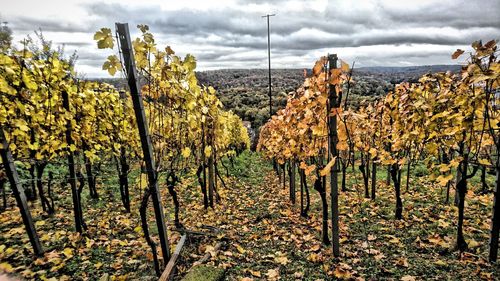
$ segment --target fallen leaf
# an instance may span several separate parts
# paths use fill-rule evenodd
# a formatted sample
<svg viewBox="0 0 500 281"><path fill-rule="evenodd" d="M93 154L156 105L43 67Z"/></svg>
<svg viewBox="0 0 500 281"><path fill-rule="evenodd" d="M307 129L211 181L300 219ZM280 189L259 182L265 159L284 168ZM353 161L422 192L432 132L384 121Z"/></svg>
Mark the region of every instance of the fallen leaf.
<svg viewBox="0 0 500 281"><path fill-rule="evenodd" d="M261 271L255 271L249 270L249 272L250 272L252 276L256 277L260 277L262 276L260 272Z"/></svg>
<svg viewBox="0 0 500 281"><path fill-rule="evenodd" d="M212 246L206 246L205 251L205 253L210 253L211 256L214 257L217 255L217 252L216 252L214 247Z"/></svg>
<svg viewBox="0 0 500 281"><path fill-rule="evenodd" d="M275 269L269 269L267 273L266 272L266 276L269 278L267 279L275 279L279 276L279 272Z"/></svg>
<svg viewBox="0 0 500 281"><path fill-rule="evenodd" d="M281 257L277 257L275 258L275 262L280 264L285 265L289 262L288 258L285 256Z"/></svg>
<svg viewBox="0 0 500 281"><path fill-rule="evenodd" d="M374 257L376 261L380 261L382 259L386 257L383 253L380 253L374 256Z"/></svg>
<svg viewBox="0 0 500 281"><path fill-rule="evenodd" d="M303 272L296 272L292 275L297 279L299 279L303 278L304 274Z"/></svg>
<svg viewBox="0 0 500 281"><path fill-rule="evenodd" d="M68 259L73 257L73 250L70 248L65 248L63 251L63 253Z"/></svg>
<svg viewBox="0 0 500 281"><path fill-rule="evenodd" d="M8 263L7 262L4 262L0 263L0 271L4 271L5 272L10 273L14 271L13 267Z"/></svg>
<svg viewBox="0 0 500 281"><path fill-rule="evenodd" d="M395 264L403 267L407 267L409 266L407 258L398 258L395 263L397 263Z"/></svg>
<svg viewBox="0 0 500 281"><path fill-rule="evenodd" d="M468 247L472 249L472 248L476 248L480 246L480 244L476 241L472 239L469 241L468 242Z"/></svg>
<svg viewBox="0 0 500 281"><path fill-rule="evenodd" d="M244 254L246 251L245 249L238 244L235 244L236 249L237 249L240 254Z"/></svg>
<svg viewBox="0 0 500 281"><path fill-rule="evenodd" d="M333 273L336 278L343 279L348 279L352 277L352 274L347 270L343 269L339 267L336 267Z"/></svg>
<svg viewBox="0 0 500 281"><path fill-rule="evenodd" d="M446 262L445 262L441 260L438 260L434 262L435 265L442 266L446 266L447 265Z"/></svg>
<svg viewBox="0 0 500 281"><path fill-rule="evenodd" d="M400 243L400 239L396 237L392 238L390 241L389 239L389 243L395 244L399 244Z"/></svg>
<svg viewBox="0 0 500 281"><path fill-rule="evenodd" d="M316 252L320 250L321 249L321 245L317 244L313 246L308 250L311 251Z"/></svg>
<svg viewBox="0 0 500 281"><path fill-rule="evenodd" d="M322 256L319 254L313 253L311 254L306 258L310 261L313 262L322 262L323 260Z"/></svg>

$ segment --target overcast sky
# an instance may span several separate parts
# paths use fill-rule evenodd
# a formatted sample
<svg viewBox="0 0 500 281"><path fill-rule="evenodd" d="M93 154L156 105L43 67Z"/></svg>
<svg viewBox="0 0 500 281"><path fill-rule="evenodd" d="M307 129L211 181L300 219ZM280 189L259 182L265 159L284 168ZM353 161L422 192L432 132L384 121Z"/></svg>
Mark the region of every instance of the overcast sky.
<svg viewBox="0 0 500 281"><path fill-rule="evenodd" d="M77 71L86 73L87 78L108 76L101 68L102 63L109 53L98 50L92 38L95 31L102 27L114 27L114 22L128 22L135 34L137 24L148 24L160 46L170 45L179 54L191 53L197 57L199 70L227 68L267 68L267 44L266 21L261 15L276 13L271 19L271 39L273 68L309 68L317 58L328 53L337 53L339 57L349 62L356 61L356 66L400 66L457 63L449 57L458 48L466 48L475 40L500 39L500 0L418 0L414 1L392 0L321 0L305 1L217 0L165 0L161 1L129 0L0 0L0 21L7 21L14 32L14 38L17 42L40 27L46 36L56 44L65 44L67 53L77 50L79 57Z"/></svg>

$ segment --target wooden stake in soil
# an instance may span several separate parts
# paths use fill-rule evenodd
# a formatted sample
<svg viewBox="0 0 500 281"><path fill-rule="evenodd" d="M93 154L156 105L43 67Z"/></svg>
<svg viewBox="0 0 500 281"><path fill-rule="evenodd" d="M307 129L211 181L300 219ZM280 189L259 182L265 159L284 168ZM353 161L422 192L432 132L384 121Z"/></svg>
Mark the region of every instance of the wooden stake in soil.
<svg viewBox="0 0 500 281"><path fill-rule="evenodd" d="M335 161L333 168L330 173L331 199L331 205L332 239L333 254L337 257L340 256L339 243L339 234L338 191L338 181L339 165L339 161ZM329 90L329 99L327 107L329 119L328 117L329 138L328 142L329 152L329 157L337 157L340 156L336 147L338 142L337 127L337 115L331 115L329 111L340 107L340 100L338 96L334 85L330 85ZM337 68L337 54L328 55L328 61L329 65L328 70L330 71L333 69Z"/></svg>
<svg viewBox="0 0 500 281"><path fill-rule="evenodd" d="M75 223L75 228L79 233L83 233L83 215L81 205L80 194L78 191L76 181L76 174L74 156L73 152L69 149L67 158L68 160L69 178L69 182L71 187L73 204L73 208ZM69 148L73 145L72 132L72 127L71 120L68 120L66 126L66 141ZM70 111L69 94L65 91L62 92L63 107L68 111Z"/></svg>
<svg viewBox="0 0 500 281"><path fill-rule="evenodd" d="M497 259L498 255L499 242L500 224L500 205L499 201L500 191L500 154L497 158L497 161L495 166L496 174L496 181L494 189L493 208L492 212L491 227L490 239L489 244L489 261L494 263Z"/></svg>
<svg viewBox="0 0 500 281"><path fill-rule="evenodd" d="M11 188L13 192L22 217L23 222L26 228L27 233L35 254L40 257L43 253L43 249L39 240L33 220L29 209L24 191L19 182L19 177L15 166L14 161L2 128L0 128L0 152L5 171L9 180Z"/></svg>
<svg viewBox="0 0 500 281"><path fill-rule="evenodd" d="M134 110L139 131L146 169L148 176L149 188L152 199L158 231L163 257L165 263L170 259L170 253L167 232L165 221L164 212L161 203L161 199L157 181L157 177L153 155L153 150L150 137L141 93L138 81L136 79L137 75L132 45L128 25L127 23L116 23L116 27L123 56L125 66L125 70L128 77L128 83L133 103Z"/></svg>
<svg viewBox="0 0 500 281"><path fill-rule="evenodd" d="M164 281L168 280L171 274L173 273L174 269L177 259L181 252L186 240L187 235L185 233L181 238L175 249L175 250L170 259L164 271L161 276L160 275L159 281Z"/></svg>

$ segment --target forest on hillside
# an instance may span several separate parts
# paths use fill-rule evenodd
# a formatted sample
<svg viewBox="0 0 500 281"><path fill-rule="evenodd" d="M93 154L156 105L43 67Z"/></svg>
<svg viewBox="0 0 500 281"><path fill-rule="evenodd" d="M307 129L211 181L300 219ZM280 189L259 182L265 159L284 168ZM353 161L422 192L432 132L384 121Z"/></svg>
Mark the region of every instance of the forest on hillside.
<svg viewBox="0 0 500 281"><path fill-rule="evenodd" d="M264 69L223 69L210 71L197 71L196 75L200 83L213 86L217 90L217 94L224 106L232 111L245 121L249 121L256 133L269 117L269 103L268 70ZM353 75L350 92L351 105L355 107L362 103L374 101L393 89L394 85L404 82L416 82L422 75L429 73L450 71L456 73L460 71L461 65L431 65L429 66L399 67L364 67L357 69L353 69ZM286 105L288 95L299 87L304 79L304 69L272 69L272 109L274 113ZM126 81L122 79L96 79L114 85L118 88L126 88ZM312 69L305 69L306 73L310 73Z"/></svg>

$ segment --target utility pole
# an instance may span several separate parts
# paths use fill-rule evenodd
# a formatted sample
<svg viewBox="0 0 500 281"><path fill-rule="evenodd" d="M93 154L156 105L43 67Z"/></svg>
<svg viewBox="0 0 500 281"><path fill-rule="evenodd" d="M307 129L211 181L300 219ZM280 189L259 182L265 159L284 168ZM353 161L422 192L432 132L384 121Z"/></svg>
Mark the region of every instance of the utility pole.
<svg viewBox="0 0 500 281"><path fill-rule="evenodd" d="M264 16L261 17L263 18L267 18L267 23L268 43L268 74L269 82L268 80L269 88L269 101L270 119L272 116L272 95L271 76L271 67L270 48L270 27L269 18L276 15L277 14L268 14Z"/></svg>

